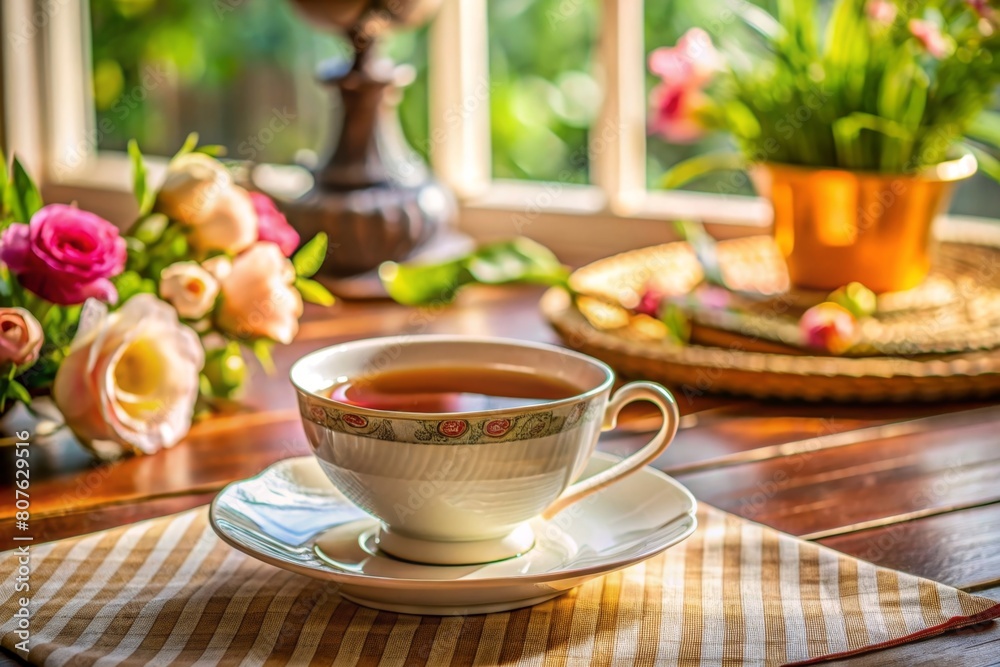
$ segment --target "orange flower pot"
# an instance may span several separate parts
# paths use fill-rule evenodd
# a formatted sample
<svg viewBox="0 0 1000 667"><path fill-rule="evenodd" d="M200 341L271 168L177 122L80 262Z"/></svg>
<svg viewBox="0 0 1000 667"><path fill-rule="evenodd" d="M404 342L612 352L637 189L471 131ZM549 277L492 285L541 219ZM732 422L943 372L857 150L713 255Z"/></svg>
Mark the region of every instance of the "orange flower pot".
<svg viewBox="0 0 1000 667"><path fill-rule="evenodd" d="M771 200L774 211L774 237L786 259L792 284L800 288L830 291L856 280L878 293L913 288L925 278L931 266L931 229L935 218L947 208L956 182L971 177L978 167L973 155L965 155L914 174L887 174L764 163L754 167L753 178L759 192Z"/></svg>

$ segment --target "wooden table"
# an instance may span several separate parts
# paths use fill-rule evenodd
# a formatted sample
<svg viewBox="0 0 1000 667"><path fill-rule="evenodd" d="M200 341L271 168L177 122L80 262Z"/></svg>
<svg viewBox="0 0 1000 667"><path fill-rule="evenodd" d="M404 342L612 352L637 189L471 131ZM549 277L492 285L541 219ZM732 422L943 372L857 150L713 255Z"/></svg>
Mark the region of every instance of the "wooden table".
<svg viewBox="0 0 1000 667"><path fill-rule="evenodd" d="M676 442L655 465L680 479L701 501L870 561L1000 599L1000 403L976 403L881 407L766 403L732 399L680 397L683 425ZM537 311L538 288L470 289L455 306L425 310L407 309L388 302L350 303L309 311L295 344L276 351L277 375L270 379L259 371L251 379L248 398L253 412L216 418L197 425L183 444L155 456L129 459L110 465L98 465L74 442L67 438L35 449L31 461L31 531L36 543L77 535L180 511L206 503L227 483L257 473L272 462L308 452L285 371L298 356L335 342L398 333L452 333L488 335L557 342ZM841 662L850 665L961 665L970 667L1000 664L1000 626L990 625ZM652 416L639 408L620 421L623 428L602 438L600 448L619 455L634 451L648 436ZM0 513L0 549L11 548L14 531L13 501L3 501ZM0 497L13 499L10 459L5 464Z"/></svg>

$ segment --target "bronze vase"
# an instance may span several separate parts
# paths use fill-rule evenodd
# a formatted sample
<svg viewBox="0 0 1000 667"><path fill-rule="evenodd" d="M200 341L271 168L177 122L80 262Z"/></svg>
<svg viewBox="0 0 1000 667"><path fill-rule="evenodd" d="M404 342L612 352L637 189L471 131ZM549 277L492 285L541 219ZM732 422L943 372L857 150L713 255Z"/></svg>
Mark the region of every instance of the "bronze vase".
<svg viewBox="0 0 1000 667"><path fill-rule="evenodd" d="M325 27L344 30L354 50L352 60L336 59L320 64L317 78L335 91L341 103L341 117L330 121L339 127L336 141L320 167L314 171L314 185L305 195L283 206L290 221L306 239L324 231L329 237L328 256L320 273L334 278L366 273L386 260L401 261L454 219L456 207L451 192L431 177L425 163L405 144L394 105L385 100L387 91L394 85L395 68L392 62L378 54L377 43L382 32L392 26L420 25L436 10L442 0L294 0L307 17Z"/></svg>

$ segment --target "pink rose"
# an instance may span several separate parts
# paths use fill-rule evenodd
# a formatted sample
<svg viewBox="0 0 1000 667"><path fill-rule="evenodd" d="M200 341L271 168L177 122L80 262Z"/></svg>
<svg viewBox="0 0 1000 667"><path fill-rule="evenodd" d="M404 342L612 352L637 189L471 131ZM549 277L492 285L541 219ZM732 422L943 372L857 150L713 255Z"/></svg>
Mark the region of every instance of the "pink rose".
<svg viewBox="0 0 1000 667"><path fill-rule="evenodd" d="M251 192L250 196L258 218L258 240L263 241L269 241L277 244L285 256L290 257L298 247L300 240L299 234L289 224L285 216L278 209L269 197L261 193Z"/></svg>
<svg viewBox="0 0 1000 667"><path fill-rule="evenodd" d="M866 5L865 9L869 18L876 23L882 25L889 25L893 23L897 15L897 6L890 0L869 0Z"/></svg>
<svg viewBox="0 0 1000 667"><path fill-rule="evenodd" d="M221 263L209 269L222 277L222 300L217 317L218 324L224 331L241 338L267 338L282 343L290 343L298 331L298 321L303 311L302 297L294 286L296 277L294 267L277 245L271 242L261 241L233 260L230 268Z"/></svg>
<svg viewBox="0 0 1000 667"><path fill-rule="evenodd" d="M648 286L641 296L638 304L635 308L635 312L639 314L644 314L654 318L658 317L661 304L664 298L664 294L659 290L652 286Z"/></svg>
<svg viewBox="0 0 1000 667"><path fill-rule="evenodd" d="M690 30L680 39L675 47L663 47L655 50L650 54L648 63L650 71L661 78L662 82L651 91L650 131L673 143L688 143L701 137L705 130L699 114L710 102L702 90L722 67L721 57L712 44L710 37L705 31L696 28Z"/></svg>
<svg viewBox="0 0 1000 667"><path fill-rule="evenodd" d="M911 34L921 43L928 53L934 57L939 59L947 55L950 51L949 44L947 40L936 25L928 21L917 19L910 19L908 26Z"/></svg>
<svg viewBox="0 0 1000 667"><path fill-rule="evenodd" d="M34 363L37 359L44 340L44 335L40 324L30 312L22 308L10 307L0 308L0 362L13 364L15 366L26 366Z"/></svg>
<svg viewBox="0 0 1000 667"><path fill-rule="evenodd" d="M688 143L698 140L705 132L705 126L700 117L700 112L708 102L707 97L697 88L659 84L651 93L652 106L649 125L650 132L657 134L672 143Z"/></svg>
<svg viewBox="0 0 1000 667"><path fill-rule="evenodd" d="M854 317L848 310L837 304L829 302L824 302L807 310L800 319L799 326L803 344L807 347L836 354L841 354L850 348L857 341L859 334L857 323Z"/></svg>
<svg viewBox="0 0 1000 667"><path fill-rule="evenodd" d="M982 18L992 19L994 13L992 7L990 7L989 0L967 0L968 5Z"/></svg>
<svg viewBox="0 0 1000 667"><path fill-rule="evenodd" d="M98 216L71 206L53 204L44 207L33 216L29 224L14 223L4 233L0 243L0 260L6 264L22 286L46 300L59 305L72 305L81 303L91 297L111 303L117 301L117 293L109 278L118 275L124 269L126 258L126 244L115 226Z"/></svg>
<svg viewBox="0 0 1000 667"><path fill-rule="evenodd" d="M655 50L649 56L648 65L651 72L661 78L665 84L672 86L702 87L708 84L714 75L722 66L722 58L714 46L708 33L698 28L689 29L680 39L674 47L662 47Z"/></svg>

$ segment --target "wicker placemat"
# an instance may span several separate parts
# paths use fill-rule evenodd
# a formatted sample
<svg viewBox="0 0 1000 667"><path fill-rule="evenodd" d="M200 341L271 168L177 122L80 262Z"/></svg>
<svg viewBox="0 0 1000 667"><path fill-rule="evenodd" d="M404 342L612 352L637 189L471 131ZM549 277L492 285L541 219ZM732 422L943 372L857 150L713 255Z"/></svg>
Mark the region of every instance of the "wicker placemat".
<svg viewBox="0 0 1000 667"><path fill-rule="evenodd" d="M685 542L645 562L589 582L547 603L510 612L464 617L419 617L365 609L341 598L333 582L321 582L256 561L220 542L209 525L205 508L78 538L31 547L30 593L14 591L19 554L9 551L0 558L6 577L0 598L0 645L37 665L162 665L166 664L277 665L475 665L756 665L805 664L899 644L1000 617L1000 604L907 574L876 566L702 505L697 532ZM27 641L18 635L20 596L30 596Z"/></svg>
<svg viewBox="0 0 1000 667"><path fill-rule="evenodd" d="M650 285L667 294L698 293L704 275L692 249L685 243L667 244L614 256L575 271L570 282L579 295L574 301L562 290L551 290L542 301L542 311L569 345L606 361L627 376L657 380L695 394L724 392L766 398L856 401L926 401L990 396L1000 391L1000 229L990 224L954 225L938 243L936 269L923 286L909 292L880 295L876 317L861 322L862 341L843 356L821 355L799 347L798 317L807 308L825 299L825 294L790 290L781 260L769 237L756 237L718 243L718 254L726 284L733 288L721 307L712 304L689 311L693 320L692 345L678 345L671 340L664 324L632 310Z"/></svg>

